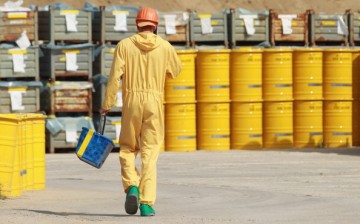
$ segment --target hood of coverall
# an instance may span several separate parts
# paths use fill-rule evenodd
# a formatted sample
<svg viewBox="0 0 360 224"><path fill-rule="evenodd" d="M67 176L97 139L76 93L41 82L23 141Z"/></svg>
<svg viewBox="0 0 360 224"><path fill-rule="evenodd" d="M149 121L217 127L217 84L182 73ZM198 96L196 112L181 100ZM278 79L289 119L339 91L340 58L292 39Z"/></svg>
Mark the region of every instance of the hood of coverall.
<svg viewBox="0 0 360 224"><path fill-rule="evenodd" d="M136 46L137 46L142 50L146 51L150 51L156 48L160 45L162 39L158 36L152 33L148 33L142 32L135 35L130 38Z"/></svg>

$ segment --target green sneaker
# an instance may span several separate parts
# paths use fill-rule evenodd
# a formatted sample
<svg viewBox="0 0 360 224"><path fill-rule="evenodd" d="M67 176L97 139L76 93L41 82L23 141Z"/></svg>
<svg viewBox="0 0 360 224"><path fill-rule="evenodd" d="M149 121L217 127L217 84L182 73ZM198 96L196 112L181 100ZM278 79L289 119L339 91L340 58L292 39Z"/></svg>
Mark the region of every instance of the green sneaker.
<svg viewBox="0 0 360 224"><path fill-rule="evenodd" d="M155 210L152 208L153 207L146 204L140 204L140 210L141 216L154 216L155 214Z"/></svg>
<svg viewBox="0 0 360 224"><path fill-rule="evenodd" d="M130 186L126 195L125 210L127 213L132 215L136 214L139 206L139 191L138 187L134 186Z"/></svg>

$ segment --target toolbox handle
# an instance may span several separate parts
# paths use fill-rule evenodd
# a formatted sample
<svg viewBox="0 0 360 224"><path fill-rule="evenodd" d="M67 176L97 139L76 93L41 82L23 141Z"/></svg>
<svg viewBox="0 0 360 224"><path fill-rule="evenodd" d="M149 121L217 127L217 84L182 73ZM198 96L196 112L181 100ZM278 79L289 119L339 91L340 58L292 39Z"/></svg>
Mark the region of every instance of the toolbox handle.
<svg viewBox="0 0 360 224"><path fill-rule="evenodd" d="M98 134L99 132L102 136L103 135L105 127L106 119L106 115L101 115L100 117L100 121L98 129Z"/></svg>

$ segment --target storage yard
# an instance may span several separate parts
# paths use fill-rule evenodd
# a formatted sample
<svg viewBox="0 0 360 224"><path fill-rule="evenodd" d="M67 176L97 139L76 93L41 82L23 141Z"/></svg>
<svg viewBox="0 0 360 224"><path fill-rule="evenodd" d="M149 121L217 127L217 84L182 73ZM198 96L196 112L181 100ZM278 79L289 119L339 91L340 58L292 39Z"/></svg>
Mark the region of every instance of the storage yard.
<svg viewBox="0 0 360 224"><path fill-rule="evenodd" d="M101 107L116 45L121 40L137 33L135 18L141 6L150 6L158 10L160 20L156 33L174 46L181 61L183 69L178 78L166 80L164 90L165 139L159 164L159 217L145 221L132 217L124 222L150 223L358 223L360 201L357 188L359 182L360 108L360 5L354 1L296 1L125 1L54 1L25 1L21 6L9 5L1 10L0 41L0 199L0 214L5 223L56 223L60 222L79 223L98 222L113 223L127 218L123 209L124 195L120 187L118 156L118 139L121 127L122 89L118 90L116 103L108 114L104 135L112 140L116 148L102 169L96 170L79 161L74 153L82 128L98 129ZM174 201L180 201L176 212L169 209Z"/></svg>

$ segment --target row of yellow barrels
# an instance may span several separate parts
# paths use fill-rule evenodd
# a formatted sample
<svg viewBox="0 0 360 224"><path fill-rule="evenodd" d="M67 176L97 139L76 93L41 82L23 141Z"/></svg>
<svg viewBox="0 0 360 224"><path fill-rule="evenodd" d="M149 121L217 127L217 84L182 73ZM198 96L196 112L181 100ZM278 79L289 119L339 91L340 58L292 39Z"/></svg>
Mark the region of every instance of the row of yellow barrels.
<svg viewBox="0 0 360 224"><path fill-rule="evenodd" d="M341 147L351 147L353 143L353 135L359 136L359 119L355 117L353 122L353 112L359 112L360 100L344 101L316 100L318 101L287 101L243 102L221 103L213 102L186 104L165 104L165 116L166 132L165 147L166 151L220 150L240 149L309 148L317 148L326 147L330 148Z"/></svg>
<svg viewBox="0 0 360 224"><path fill-rule="evenodd" d="M183 71L176 80L167 80L165 88L165 102L171 103L216 102L225 102L234 101L238 102L275 101L302 100L348 100L360 98L360 91L356 91L360 86L359 68L360 64L360 48L333 48L329 49L313 48L273 48L265 49L245 47L237 50L183 50L177 52L183 64Z"/></svg>
<svg viewBox="0 0 360 224"><path fill-rule="evenodd" d="M45 189L45 116L41 114L0 114L0 198L7 197L20 196L24 191L33 190L41 190Z"/></svg>

